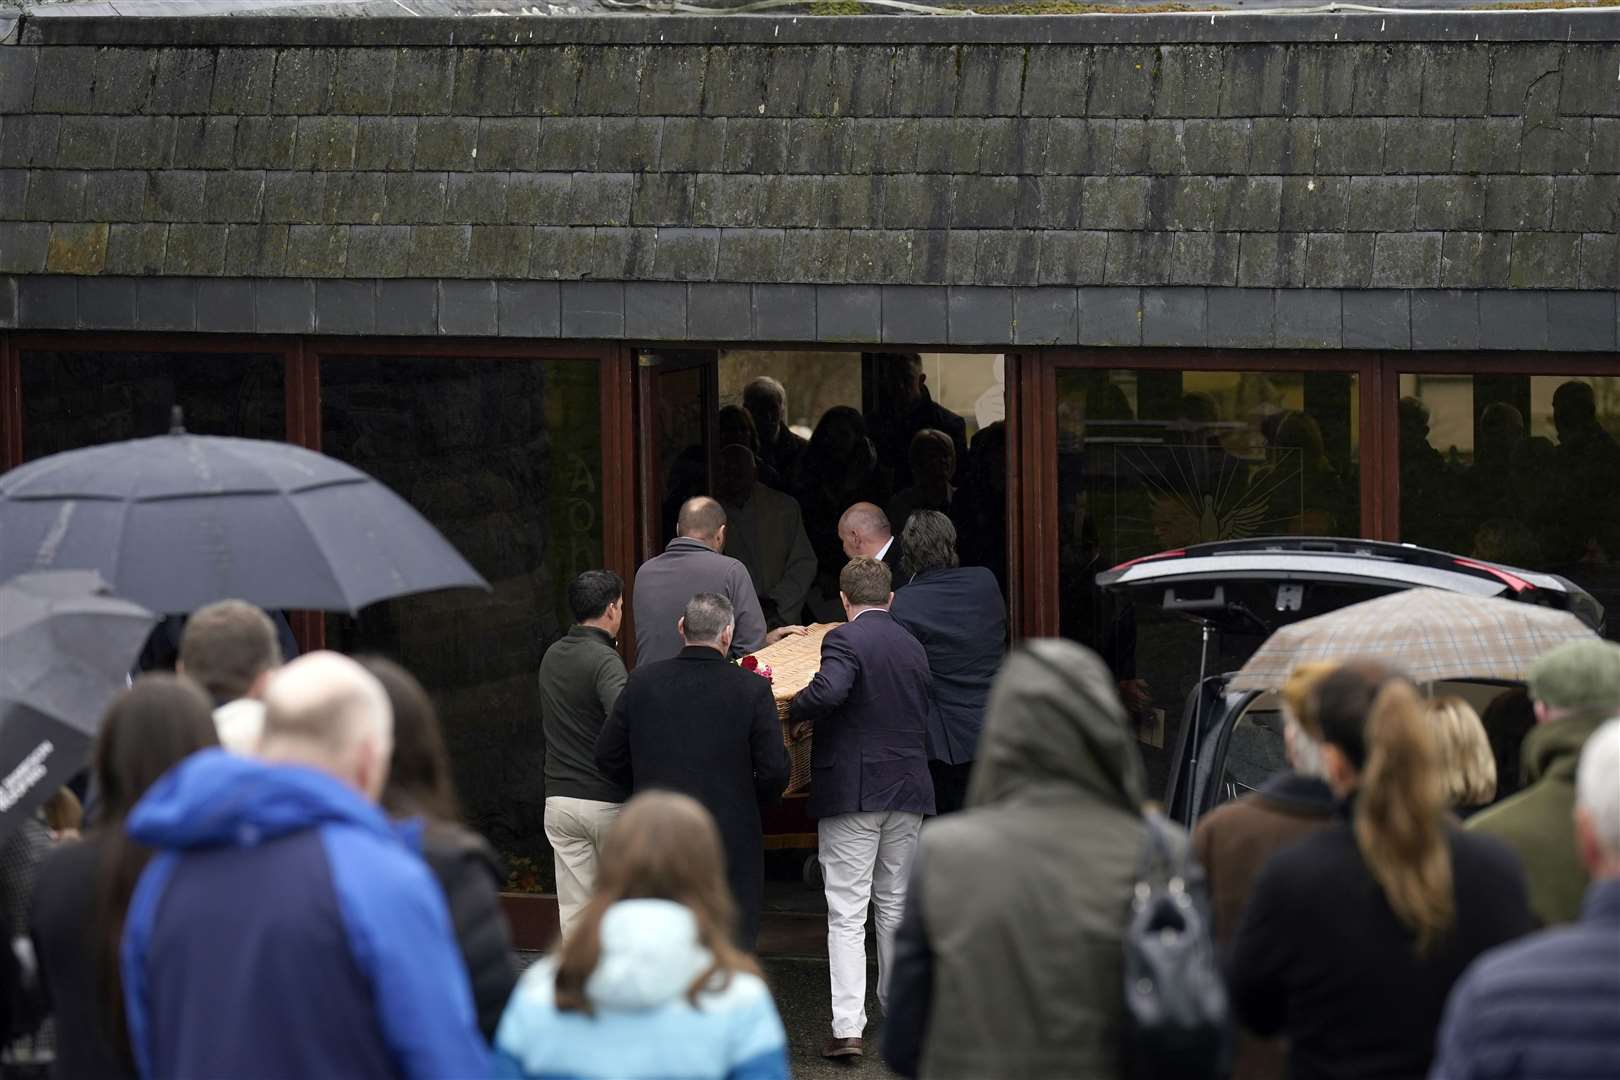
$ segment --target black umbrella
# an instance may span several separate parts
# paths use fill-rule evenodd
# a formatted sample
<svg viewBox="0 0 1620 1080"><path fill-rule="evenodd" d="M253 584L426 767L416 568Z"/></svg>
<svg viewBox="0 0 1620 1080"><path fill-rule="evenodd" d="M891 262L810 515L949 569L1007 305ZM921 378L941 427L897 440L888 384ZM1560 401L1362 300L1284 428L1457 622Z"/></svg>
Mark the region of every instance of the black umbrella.
<svg viewBox="0 0 1620 1080"><path fill-rule="evenodd" d="M162 613L187 613L216 600L238 597L267 609L302 609L353 612L382 599L452 587L489 587L485 581L418 512L377 480L332 458L286 443L187 434L179 426L169 435L73 450L34 461L0 476L0 576L41 568L96 568L120 594Z"/></svg>
<svg viewBox="0 0 1620 1080"><path fill-rule="evenodd" d="M158 616L128 601L110 597L106 583L93 571L58 571L21 575L0 586L0 836L5 835L86 763L89 745L107 705L126 684L128 672Z"/></svg>

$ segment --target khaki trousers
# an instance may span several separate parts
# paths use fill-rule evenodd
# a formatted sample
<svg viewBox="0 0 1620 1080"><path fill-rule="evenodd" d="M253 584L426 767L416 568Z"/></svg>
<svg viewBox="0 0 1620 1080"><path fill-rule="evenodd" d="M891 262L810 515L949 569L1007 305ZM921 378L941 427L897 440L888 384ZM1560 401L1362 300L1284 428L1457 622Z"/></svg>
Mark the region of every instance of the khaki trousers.
<svg viewBox="0 0 1620 1080"><path fill-rule="evenodd" d="M561 935L565 939L583 907L590 898L596 876L599 854L603 838L616 819L622 805L618 803L559 796L545 799L544 830L553 850Z"/></svg>

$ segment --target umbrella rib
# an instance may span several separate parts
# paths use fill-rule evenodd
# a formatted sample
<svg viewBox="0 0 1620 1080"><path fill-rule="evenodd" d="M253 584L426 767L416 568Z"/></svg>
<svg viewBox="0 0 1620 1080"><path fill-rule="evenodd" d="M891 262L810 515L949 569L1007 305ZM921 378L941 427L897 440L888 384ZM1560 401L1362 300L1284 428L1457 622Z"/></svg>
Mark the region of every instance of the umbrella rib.
<svg viewBox="0 0 1620 1080"><path fill-rule="evenodd" d="M310 540L313 549L325 555L324 549L318 540L307 516L292 492L284 492L283 497L291 507ZM344 578L332 566L329 558L326 564L331 577L342 597L346 612L352 616L358 614L358 608L354 603ZM313 488L306 490L317 490Z"/></svg>

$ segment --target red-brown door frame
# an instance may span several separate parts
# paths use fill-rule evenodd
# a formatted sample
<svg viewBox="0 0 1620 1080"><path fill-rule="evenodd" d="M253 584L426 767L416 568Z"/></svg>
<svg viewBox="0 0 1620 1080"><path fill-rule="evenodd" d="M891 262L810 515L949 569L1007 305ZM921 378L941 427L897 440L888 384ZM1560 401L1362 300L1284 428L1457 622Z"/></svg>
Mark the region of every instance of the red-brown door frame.
<svg viewBox="0 0 1620 1080"><path fill-rule="evenodd" d="M20 362L13 347L12 335L0 333L0 434L0 474L22 463L22 415Z"/></svg>
<svg viewBox="0 0 1620 1080"><path fill-rule="evenodd" d="M1361 530L1365 536L1379 537L1385 528L1378 480L1384 476L1387 446L1379 436L1384 411L1378 407L1382 387L1380 358L1373 353L1272 351L1111 349L1049 350L1023 357L1018 397L1025 422L1018 433L1024 497L1012 510L1025 529L1021 545L1023 575L1016 588L1023 600L1019 627L1025 636L1049 636L1059 634L1060 615L1058 599L1059 527L1057 441L1057 377L1061 370L1149 369L1193 371L1341 371L1358 376Z"/></svg>

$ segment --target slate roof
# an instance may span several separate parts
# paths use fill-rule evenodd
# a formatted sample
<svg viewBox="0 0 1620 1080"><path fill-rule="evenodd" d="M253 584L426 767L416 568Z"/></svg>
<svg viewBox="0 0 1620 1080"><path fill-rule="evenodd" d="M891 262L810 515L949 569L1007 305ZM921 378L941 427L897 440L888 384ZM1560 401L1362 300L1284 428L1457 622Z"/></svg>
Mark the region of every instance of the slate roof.
<svg viewBox="0 0 1620 1080"><path fill-rule="evenodd" d="M1469 14L1465 15L863 19L118 20L25 18L19 44L0 46L0 273L268 278L574 279L759 283L1386 288L1614 289L1620 282L1620 13Z"/></svg>

